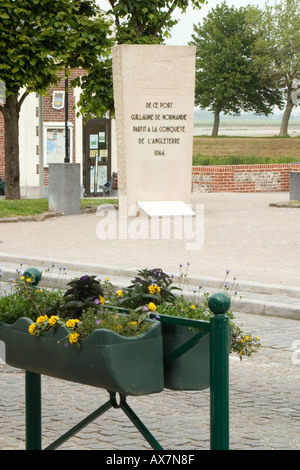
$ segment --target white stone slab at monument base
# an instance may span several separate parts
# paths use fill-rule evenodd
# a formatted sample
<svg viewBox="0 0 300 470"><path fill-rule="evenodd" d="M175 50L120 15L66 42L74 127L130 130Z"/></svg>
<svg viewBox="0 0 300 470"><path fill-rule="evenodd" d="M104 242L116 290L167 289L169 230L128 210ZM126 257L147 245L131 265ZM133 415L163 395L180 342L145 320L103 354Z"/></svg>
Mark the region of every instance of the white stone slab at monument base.
<svg viewBox="0 0 300 470"><path fill-rule="evenodd" d="M128 215L135 215L138 210L137 201L182 201L189 205L191 198L191 188L193 141L195 74L195 46L138 45L124 44L114 47L112 52L117 145L118 173L118 187L119 197L126 197ZM120 215L126 211L126 205L119 204Z"/></svg>
<svg viewBox="0 0 300 470"><path fill-rule="evenodd" d="M141 201L143 202L138 202L138 206L144 213L150 217L176 216L194 216L195 214L189 206L182 201Z"/></svg>

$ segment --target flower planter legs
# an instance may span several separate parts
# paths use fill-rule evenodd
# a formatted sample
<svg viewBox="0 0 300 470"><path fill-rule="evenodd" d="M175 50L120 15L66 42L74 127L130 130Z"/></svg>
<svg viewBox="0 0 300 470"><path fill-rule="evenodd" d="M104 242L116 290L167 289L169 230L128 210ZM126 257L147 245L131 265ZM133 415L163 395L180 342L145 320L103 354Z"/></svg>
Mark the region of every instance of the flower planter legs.
<svg viewBox="0 0 300 470"><path fill-rule="evenodd" d="M26 408L26 450L42 450L42 428L41 424L42 420L41 411L41 375L32 372L25 371L25 386ZM120 408L127 416L138 430L151 446L155 450L163 450L163 449L148 429L129 406L126 400L126 395L120 394L119 404L116 397L116 392L109 392L110 396L109 400L88 416L44 449L47 450L55 450L73 436L111 408Z"/></svg>
<svg viewBox="0 0 300 470"><path fill-rule="evenodd" d="M229 450L229 347L229 318L224 313L215 314L210 321L211 329L210 333L211 337L210 344L210 434L211 450ZM210 306L211 310L214 308Z"/></svg>
<svg viewBox="0 0 300 470"><path fill-rule="evenodd" d="M26 450L42 450L42 440L41 438L42 428L41 395L41 375L32 372L25 371L25 390L26 412Z"/></svg>
<svg viewBox="0 0 300 470"><path fill-rule="evenodd" d="M225 314L229 307L227 295L223 294L216 294L210 298L209 307L214 314L209 323L197 321L197 327L206 330L210 332L210 388L211 402L211 450L229 450L229 344L228 340L229 334L229 320ZM41 450L41 377L39 373L25 370L26 378L26 446L27 450ZM54 449L60 445L112 407L121 408L155 451L156 450L164 450L126 402L126 393L110 391L110 397L108 401L48 447L47 450ZM179 319L181 324L190 327L196 327L193 320ZM170 318L164 320L168 323L179 322L176 318ZM118 404L115 393L119 393L120 399ZM160 318L160 323L165 319Z"/></svg>

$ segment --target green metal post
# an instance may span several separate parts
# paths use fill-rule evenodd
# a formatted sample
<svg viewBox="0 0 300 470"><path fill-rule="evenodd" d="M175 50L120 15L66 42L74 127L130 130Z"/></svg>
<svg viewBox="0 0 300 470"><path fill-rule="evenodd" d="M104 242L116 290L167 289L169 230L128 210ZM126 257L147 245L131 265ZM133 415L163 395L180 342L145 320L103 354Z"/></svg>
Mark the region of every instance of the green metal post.
<svg viewBox="0 0 300 470"><path fill-rule="evenodd" d="M209 308L214 314L211 318L210 355L210 399L211 407L210 412L211 450L229 450L229 319L226 313L230 306L230 300L226 294L220 293L211 296L209 300Z"/></svg>
<svg viewBox="0 0 300 470"><path fill-rule="evenodd" d="M41 450L42 446L41 431L41 376L33 372L25 371L25 389L26 411L26 450Z"/></svg>

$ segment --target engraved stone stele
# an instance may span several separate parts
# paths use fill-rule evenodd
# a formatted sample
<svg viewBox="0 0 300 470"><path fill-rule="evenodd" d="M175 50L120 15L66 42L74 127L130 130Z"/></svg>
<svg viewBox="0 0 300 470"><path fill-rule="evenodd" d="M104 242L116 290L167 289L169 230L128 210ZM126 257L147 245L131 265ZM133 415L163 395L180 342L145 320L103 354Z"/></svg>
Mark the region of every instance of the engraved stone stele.
<svg viewBox="0 0 300 470"><path fill-rule="evenodd" d="M121 45L114 47L112 54L117 145L119 207L120 215L137 215L139 201L160 201L161 205L165 201L179 201L181 205L190 203L191 193L194 103L195 79L195 46L138 45Z"/></svg>

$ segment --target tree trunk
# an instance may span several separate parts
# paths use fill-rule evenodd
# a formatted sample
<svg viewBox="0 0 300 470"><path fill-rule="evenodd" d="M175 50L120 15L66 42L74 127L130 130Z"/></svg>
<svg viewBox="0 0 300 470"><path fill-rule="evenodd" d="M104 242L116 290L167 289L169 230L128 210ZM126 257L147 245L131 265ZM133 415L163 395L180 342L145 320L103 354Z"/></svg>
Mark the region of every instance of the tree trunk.
<svg viewBox="0 0 300 470"><path fill-rule="evenodd" d="M20 199L20 181L19 158L19 111L18 94L8 96L6 100L4 116L5 128L5 187L6 199Z"/></svg>
<svg viewBox="0 0 300 470"><path fill-rule="evenodd" d="M212 136L216 136L218 135L220 120L221 105L219 104L218 103L215 107L214 116L214 121L212 133L211 137Z"/></svg>
<svg viewBox="0 0 300 470"><path fill-rule="evenodd" d="M293 107L294 107L294 105L291 98L291 88L289 85L287 92L287 101L285 110L283 116L279 135L282 136L288 135L288 129L289 121Z"/></svg>

